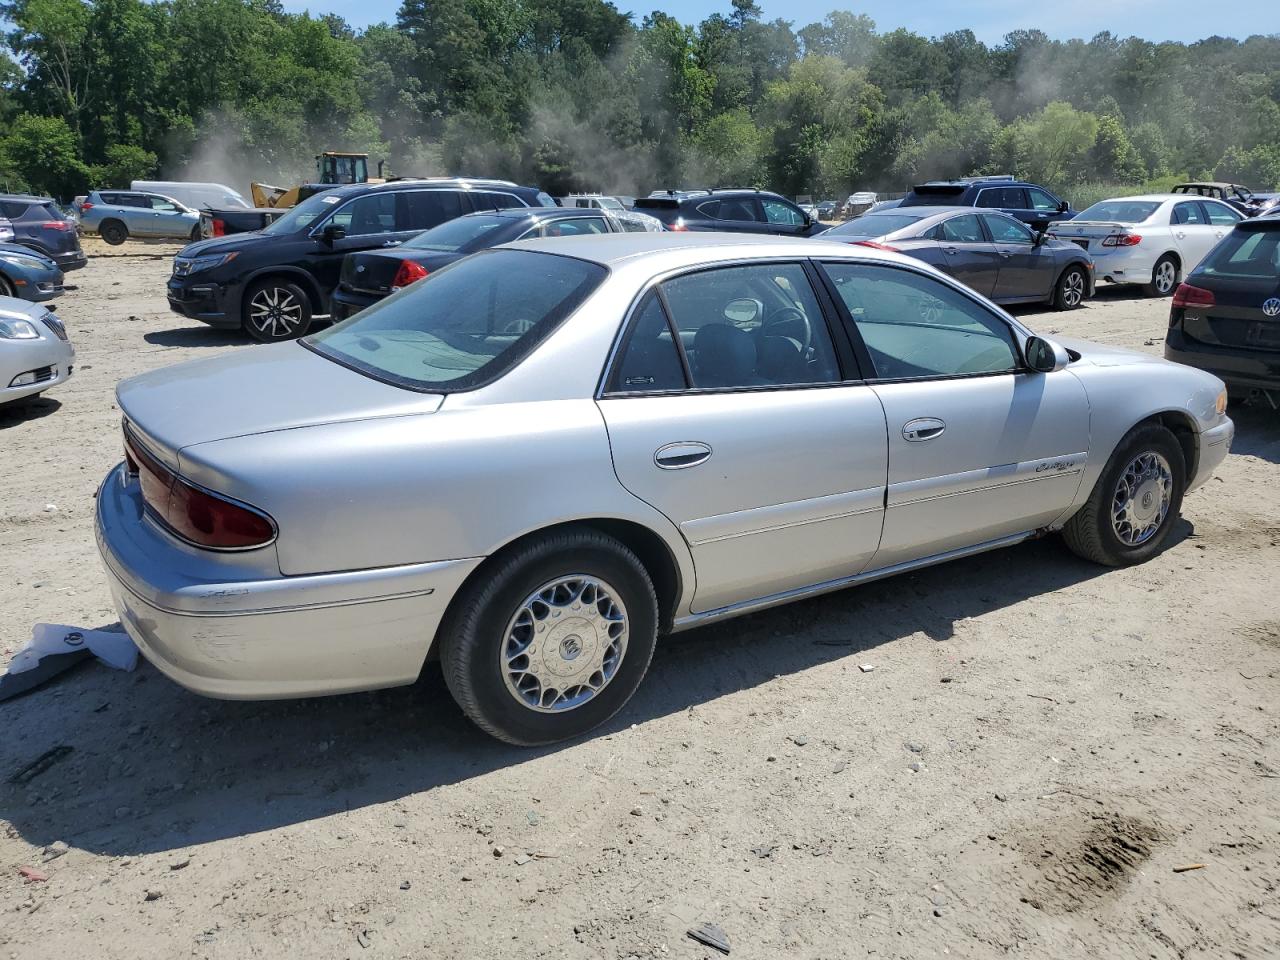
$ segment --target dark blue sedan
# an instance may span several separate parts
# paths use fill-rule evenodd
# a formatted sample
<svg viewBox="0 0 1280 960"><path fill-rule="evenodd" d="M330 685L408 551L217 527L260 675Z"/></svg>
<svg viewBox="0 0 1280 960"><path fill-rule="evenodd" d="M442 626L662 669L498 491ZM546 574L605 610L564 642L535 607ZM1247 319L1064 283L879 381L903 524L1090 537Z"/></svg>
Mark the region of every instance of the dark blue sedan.
<svg viewBox="0 0 1280 960"><path fill-rule="evenodd" d="M52 259L28 247L7 243L0 243L0 297L7 296L34 302L46 301L58 296L63 292L64 273Z"/></svg>

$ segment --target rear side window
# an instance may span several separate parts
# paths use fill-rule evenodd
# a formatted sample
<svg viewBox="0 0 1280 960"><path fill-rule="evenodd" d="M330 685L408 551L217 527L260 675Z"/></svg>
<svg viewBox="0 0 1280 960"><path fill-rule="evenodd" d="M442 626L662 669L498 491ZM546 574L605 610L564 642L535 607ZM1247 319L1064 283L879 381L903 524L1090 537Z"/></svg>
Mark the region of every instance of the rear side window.
<svg viewBox="0 0 1280 960"><path fill-rule="evenodd" d="M596 289L608 272L600 265L567 257L531 251L496 250L469 256L437 271L338 324L304 339L302 343L317 353L381 381L419 391L447 393L477 388L505 374L533 350Z"/></svg>
<svg viewBox="0 0 1280 960"><path fill-rule="evenodd" d="M714 219L744 222L759 222L755 204L752 200L744 198L725 198L706 201L697 206L697 211L705 216Z"/></svg>
<svg viewBox="0 0 1280 960"><path fill-rule="evenodd" d="M28 204L16 201L8 201L0 200L0 212L6 217L10 219L20 219L27 210Z"/></svg>
<svg viewBox="0 0 1280 960"><path fill-rule="evenodd" d="M966 215L952 218L940 225L941 239L948 242L986 242L986 238L982 231L977 215Z"/></svg>
<svg viewBox="0 0 1280 960"><path fill-rule="evenodd" d="M1261 231L1233 231L1219 243L1195 272L1211 276L1246 279L1259 279L1274 280L1280 273L1280 229Z"/></svg>
<svg viewBox="0 0 1280 960"><path fill-rule="evenodd" d="M513 195L486 191L471 191L473 205L477 211L488 210L498 210L524 207L526 205ZM542 203L543 206L555 206L554 199L547 197L552 203Z"/></svg>
<svg viewBox="0 0 1280 960"><path fill-rule="evenodd" d="M1018 353L1012 330L1003 321L944 283L909 270L865 264L829 263L823 265L850 314L872 361L876 376L882 379L915 379L1013 372L1018 366Z"/></svg>
<svg viewBox="0 0 1280 960"><path fill-rule="evenodd" d="M980 191L975 205L979 207L1009 209L1025 209L1027 205L1025 191L1019 187L1004 187L1000 188L987 188Z"/></svg>
<svg viewBox="0 0 1280 960"><path fill-rule="evenodd" d="M459 191L451 190L433 190L429 191L406 191L396 193L398 230L426 230L456 218L464 213L463 198Z"/></svg>
<svg viewBox="0 0 1280 960"><path fill-rule="evenodd" d="M30 220L62 220L63 216L56 206L51 203L44 203L32 204L28 206L25 219Z"/></svg>
<svg viewBox="0 0 1280 960"><path fill-rule="evenodd" d="M649 293L639 308L623 342L609 382L608 392L620 393L680 390L686 388L686 381L672 331L657 294Z"/></svg>

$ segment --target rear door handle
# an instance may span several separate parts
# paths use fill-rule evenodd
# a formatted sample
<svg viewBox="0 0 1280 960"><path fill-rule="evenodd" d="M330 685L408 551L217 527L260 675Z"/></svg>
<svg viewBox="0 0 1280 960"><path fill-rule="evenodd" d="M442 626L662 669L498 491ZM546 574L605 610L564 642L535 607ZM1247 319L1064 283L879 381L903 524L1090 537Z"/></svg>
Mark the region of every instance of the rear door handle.
<svg viewBox="0 0 1280 960"><path fill-rule="evenodd" d="M709 459L713 451L709 444L693 441L672 442L659 448L654 455L655 465L664 470L675 470L689 468L700 464Z"/></svg>
<svg viewBox="0 0 1280 960"><path fill-rule="evenodd" d="M917 418L905 424L902 429L902 437L909 442L919 442L929 440L941 435L945 430L945 422L936 418Z"/></svg>
<svg viewBox="0 0 1280 960"><path fill-rule="evenodd" d="M387 241L382 244L383 247L391 247L395 246L400 245L401 241Z"/></svg>

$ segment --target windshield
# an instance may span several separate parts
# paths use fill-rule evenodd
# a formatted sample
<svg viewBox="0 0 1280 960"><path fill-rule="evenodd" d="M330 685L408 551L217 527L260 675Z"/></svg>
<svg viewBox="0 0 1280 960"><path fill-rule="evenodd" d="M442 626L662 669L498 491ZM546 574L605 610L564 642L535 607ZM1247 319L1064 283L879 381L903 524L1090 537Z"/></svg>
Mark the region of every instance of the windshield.
<svg viewBox="0 0 1280 960"><path fill-rule="evenodd" d="M331 191L314 195L291 209L281 217L263 229L260 233L272 235L292 234L308 226L332 209L341 201L343 194Z"/></svg>
<svg viewBox="0 0 1280 960"><path fill-rule="evenodd" d="M1157 201L1107 200L1095 204L1080 213L1075 219L1081 221L1108 221L1124 223L1140 223L1148 219L1161 204Z"/></svg>
<svg viewBox="0 0 1280 960"><path fill-rule="evenodd" d="M890 234L919 222L924 216L901 213L865 215L828 230L827 235L862 237L878 237Z"/></svg>
<svg viewBox="0 0 1280 960"><path fill-rule="evenodd" d="M1214 248L1196 272L1204 275L1228 278L1274 280L1280 271L1280 230L1268 230L1246 231L1237 229L1233 231Z"/></svg>
<svg viewBox="0 0 1280 960"><path fill-rule="evenodd" d="M489 238L518 222L511 218L486 215L469 215L452 220L419 234L402 246L408 248L452 252L476 250L493 245L493 241L485 242L485 238Z"/></svg>
<svg viewBox="0 0 1280 960"><path fill-rule="evenodd" d="M548 336L601 282L608 272L600 265L557 255L527 251L496 250L461 259L338 324L304 339L302 343L320 354L384 382L424 392L452 392L476 388L506 373Z"/></svg>

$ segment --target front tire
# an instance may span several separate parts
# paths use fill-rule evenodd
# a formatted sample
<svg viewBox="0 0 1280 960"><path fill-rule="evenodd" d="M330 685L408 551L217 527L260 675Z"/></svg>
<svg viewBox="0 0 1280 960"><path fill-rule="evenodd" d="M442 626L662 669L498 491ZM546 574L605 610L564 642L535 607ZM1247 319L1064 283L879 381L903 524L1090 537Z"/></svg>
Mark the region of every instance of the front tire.
<svg viewBox="0 0 1280 960"><path fill-rule="evenodd" d="M497 558L456 597L441 629L441 659L445 680L454 699L476 725L498 739L520 746L541 745L574 738L606 722L628 702L646 673L656 644L658 612L653 582L637 556L618 540L593 530L575 530L542 536Z"/></svg>
<svg viewBox="0 0 1280 960"><path fill-rule="evenodd" d="M9 297L16 297L16 292L12 284L4 275L0 274L0 296Z"/></svg>
<svg viewBox="0 0 1280 960"><path fill-rule="evenodd" d="M1081 557L1106 566L1118 567L1143 563L1161 550L1179 514L1186 483L1186 468L1182 449L1173 433L1161 424L1148 424L1131 431L1117 447L1084 506L1064 526L1063 535L1068 547Z"/></svg>
<svg viewBox="0 0 1280 960"><path fill-rule="evenodd" d="M1179 281L1179 271L1177 259L1170 254L1165 254L1159 258L1153 268L1151 281L1143 287L1147 295L1151 297L1164 297L1172 294Z"/></svg>
<svg viewBox="0 0 1280 960"><path fill-rule="evenodd" d="M1054 291L1053 302L1054 309L1059 311L1072 310L1080 307L1083 303L1087 293L1088 285L1085 272L1080 266L1072 266L1067 268L1059 279Z"/></svg>
<svg viewBox="0 0 1280 960"><path fill-rule="evenodd" d="M245 294L242 309L242 327L251 338L262 343L278 342L303 337L310 325L312 315L310 301L305 291L297 284L282 278L268 278L251 285Z"/></svg>
<svg viewBox="0 0 1280 960"><path fill-rule="evenodd" d="M129 232L126 226L121 221L109 220L102 223L99 228L99 233L101 237L107 244L115 246L123 244L129 238Z"/></svg>

